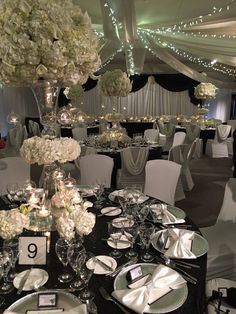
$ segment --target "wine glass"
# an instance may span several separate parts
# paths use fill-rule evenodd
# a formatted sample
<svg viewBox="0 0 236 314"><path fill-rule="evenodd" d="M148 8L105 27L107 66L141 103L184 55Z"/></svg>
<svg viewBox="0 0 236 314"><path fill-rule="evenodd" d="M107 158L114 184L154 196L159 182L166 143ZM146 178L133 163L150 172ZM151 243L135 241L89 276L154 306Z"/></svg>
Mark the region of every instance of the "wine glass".
<svg viewBox="0 0 236 314"><path fill-rule="evenodd" d="M115 245L115 249L111 252L110 253L109 255L116 259L120 258L122 255L122 254L118 249L117 251L117 246L120 239L122 235L122 230L123 229L119 228L111 222L108 222L108 230L111 240L114 244Z"/></svg>
<svg viewBox="0 0 236 314"><path fill-rule="evenodd" d="M128 224L127 228L124 224L123 231L124 229L124 233L129 241L130 241L130 246L131 246L130 250L124 255L128 258L131 259L135 257L137 257L138 253L135 251L134 250L134 244L136 239L138 235L138 227L139 227L137 222L134 221L130 224Z"/></svg>
<svg viewBox="0 0 236 314"><path fill-rule="evenodd" d="M138 207L136 212L137 216L137 217L141 223L143 223L147 217L150 211L150 205L143 205L145 206L140 206Z"/></svg>
<svg viewBox="0 0 236 314"><path fill-rule="evenodd" d="M97 183L94 187L94 194L95 192L96 202L94 204L97 209L103 208L102 207L102 201L103 199L101 197L104 191L104 184L100 183Z"/></svg>
<svg viewBox="0 0 236 314"><path fill-rule="evenodd" d="M86 252L86 256L84 264L82 267L80 275L82 280L84 281L85 286L84 288L79 295L80 300L85 303L86 303L87 307L88 313L95 314L97 313L97 308L93 300L95 296L93 292L89 290L88 286L91 278L94 273L96 263L93 261L94 257L95 257L93 253L89 252Z"/></svg>
<svg viewBox="0 0 236 314"><path fill-rule="evenodd" d="M141 258L144 262L149 262L153 261L154 257L153 255L152 255L148 252L151 240L151 238L155 230L155 225L149 222L144 222L140 224L139 229L139 235L142 242L145 246L145 254L142 255Z"/></svg>
<svg viewBox="0 0 236 314"><path fill-rule="evenodd" d="M11 249L9 250L11 257L11 271L9 275L8 276L8 281L12 282L16 275L16 273L15 269L16 263L19 257L20 252L19 249L19 240L17 237L12 239L6 240L4 240L3 246L4 250L6 250Z"/></svg>
<svg viewBox="0 0 236 314"><path fill-rule="evenodd" d="M68 264L68 252L70 245L71 244L69 240L63 238L59 238L56 243L55 246L55 251L58 258L63 265L65 270ZM63 283L66 283L71 281L72 279L72 275L66 271L63 272L63 273L58 276L58 280Z"/></svg>
<svg viewBox="0 0 236 314"><path fill-rule="evenodd" d="M0 288L0 294L7 294L13 291L14 289L14 287L12 283L8 282L8 274L11 268L12 264L12 257L13 253L11 249L9 248L4 248L0 254L1 266L2 264L3 269L3 273L2 275L3 279L3 283Z"/></svg>
<svg viewBox="0 0 236 314"><path fill-rule="evenodd" d="M76 278L74 282L70 285L71 288L77 290L82 290L80 289L84 288L84 282L80 277L80 271L81 267L84 263L86 258L86 252L84 247L81 242L76 242L78 243L72 243L69 248L68 251L68 255L67 255L69 263L73 270L74 270L76 274Z"/></svg>

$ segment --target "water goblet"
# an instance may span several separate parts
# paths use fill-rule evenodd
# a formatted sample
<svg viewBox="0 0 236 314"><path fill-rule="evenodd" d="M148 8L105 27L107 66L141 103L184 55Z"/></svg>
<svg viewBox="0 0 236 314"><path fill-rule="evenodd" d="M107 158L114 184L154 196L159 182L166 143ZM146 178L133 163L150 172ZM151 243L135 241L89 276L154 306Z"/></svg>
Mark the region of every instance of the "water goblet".
<svg viewBox="0 0 236 314"><path fill-rule="evenodd" d="M152 255L148 252L151 240L151 238L155 230L155 226L152 223L148 222L144 222L140 224L139 229L139 235L141 240L145 247L145 253L141 256L141 260L145 262L149 262L153 261L154 257L153 255Z"/></svg>
<svg viewBox="0 0 236 314"><path fill-rule="evenodd" d="M109 255L114 258L117 259L121 257L122 255L122 253L118 250L117 249L118 243L122 235L122 230L123 229L119 228L111 222L108 222L108 230L111 240L114 244L115 248Z"/></svg>
<svg viewBox="0 0 236 314"><path fill-rule="evenodd" d="M103 199L101 197L104 191L104 184L100 183L97 183L94 187L94 191L96 199L96 202L94 204L97 209L103 208L102 207L102 203Z"/></svg>
<svg viewBox="0 0 236 314"><path fill-rule="evenodd" d="M138 222L132 221L132 223L127 226L124 225L123 229L124 231L124 233L129 241L130 241L130 245L131 247L129 251L127 252L126 252L125 256L130 259L137 257L138 253L135 251L134 250L134 245L135 241L137 238L139 229L137 228L139 227L137 223Z"/></svg>
<svg viewBox="0 0 236 314"><path fill-rule="evenodd" d="M150 211L150 205L143 205L145 206L140 206L138 207L136 212L138 220L142 223L147 219L145 218L147 218Z"/></svg>
<svg viewBox="0 0 236 314"><path fill-rule="evenodd" d="M19 257L20 252L19 249L19 240L17 237L12 239L6 240L4 240L3 245L4 250L8 250L11 257L11 270L9 274L8 275L8 281L11 282L12 282L16 275L16 273L15 269L16 263Z"/></svg>
<svg viewBox="0 0 236 314"><path fill-rule="evenodd" d="M62 264L65 270L63 273L58 276L58 280L63 283L66 283L71 281L72 279L72 275L66 271L66 268L68 264L68 251L71 243L67 239L61 238L59 238L56 243L55 246L55 251L58 258Z"/></svg>
<svg viewBox="0 0 236 314"><path fill-rule="evenodd" d="M8 193L8 199L9 197L11 201L14 202L15 200L16 194L19 188L19 186L16 182L12 182L12 183L7 184L6 188Z"/></svg>
<svg viewBox="0 0 236 314"><path fill-rule="evenodd" d="M71 283L70 287L73 289L78 290L80 290L84 288L84 283L82 279L80 277L80 270L82 265L84 264L86 256L86 252L84 247L81 242L79 242L71 244L68 250L68 260L70 265L75 272L76 273L76 277L75 281Z"/></svg>
<svg viewBox="0 0 236 314"><path fill-rule="evenodd" d="M9 248L4 248L0 254L1 266L2 264L3 269L3 273L2 275L3 279L3 283L0 288L0 294L7 294L13 291L14 289L14 287L12 283L8 282L8 274L11 268L12 264L12 256L13 254L11 249Z"/></svg>

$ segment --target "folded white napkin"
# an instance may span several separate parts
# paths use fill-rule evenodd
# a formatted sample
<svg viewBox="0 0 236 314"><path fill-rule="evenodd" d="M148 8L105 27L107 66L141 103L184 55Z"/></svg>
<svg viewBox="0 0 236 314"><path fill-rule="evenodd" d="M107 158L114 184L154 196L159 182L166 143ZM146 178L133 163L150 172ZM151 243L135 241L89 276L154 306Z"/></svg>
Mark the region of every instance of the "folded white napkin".
<svg viewBox="0 0 236 314"><path fill-rule="evenodd" d="M162 265L158 265L155 269L152 275L151 279L146 285L142 285L138 288L132 289L117 290L112 292L112 296L122 303L126 306L133 310L137 313L149 312L149 305L166 294L172 290L177 289L186 282L177 272L170 268Z"/></svg>
<svg viewBox="0 0 236 314"><path fill-rule="evenodd" d="M166 237L168 237L169 243L169 247L165 253L166 256L174 257L189 258L196 258L195 254L191 252L192 242L194 238L194 231L183 230L175 228L174 229L170 229L166 230Z"/></svg>
<svg viewBox="0 0 236 314"><path fill-rule="evenodd" d="M165 204L154 204L149 207L151 207L151 211L155 212L155 213L160 220L161 220L163 224L183 223L186 221L183 219L178 218L169 211L167 205Z"/></svg>

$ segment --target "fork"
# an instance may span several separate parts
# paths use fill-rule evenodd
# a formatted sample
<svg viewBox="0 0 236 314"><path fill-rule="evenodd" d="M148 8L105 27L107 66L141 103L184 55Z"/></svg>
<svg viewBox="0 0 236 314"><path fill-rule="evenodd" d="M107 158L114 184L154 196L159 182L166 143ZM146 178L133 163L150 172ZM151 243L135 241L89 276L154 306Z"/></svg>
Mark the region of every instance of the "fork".
<svg viewBox="0 0 236 314"><path fill-rule="evenodd" d="M99 287L99 291L102 296L105 300L110 301L117 305L122 311L122 312L126 314L130 314L130 312L129 312L124 308L126 307L124 307L110 296L110 294L106 291L104 287Z"/></svg>

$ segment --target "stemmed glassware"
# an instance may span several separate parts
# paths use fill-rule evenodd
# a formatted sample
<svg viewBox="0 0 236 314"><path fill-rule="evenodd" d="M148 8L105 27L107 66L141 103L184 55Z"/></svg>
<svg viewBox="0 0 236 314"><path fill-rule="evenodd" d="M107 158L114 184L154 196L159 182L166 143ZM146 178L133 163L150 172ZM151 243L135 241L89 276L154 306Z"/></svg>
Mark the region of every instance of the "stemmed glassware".
<svg viewBox="0 0 236 314"><path fill-rule="evenodd" d="M108 230L112 243L114 243L115 248L109 255L114 258L117 259L121 257L122 255L122 253L118 250L117 249L118 243L122 235L122 230L123 229L119 228L111 222L108 222Z"/></svg>
<svg viewBox="0 0 236 314"><path fill-rule="evenodd" d="M11 257L11 271L9 275L8 276L8 281L11 282L12 282L16 275L15 269L16 263L19 257L20 252L19 249L19 239L17 238L12 238L14 239L5 240L3 244L3 249L9 251L9 253Z"/></svg>
<svg viewBox="0 0 236 314"><path fill-rule="evenodd" d="M94 204L97 209L103 208L102 207L102 199L101 197L104 191L104 184L102 183L97 183L94 187L94 194L95 192L96 202Z"/></svg>
<svg viewBox="0 0 236 314"><path fill-rule="evenodd" d="M66 270L69 260L68 259L68 251L70 247L71 243L67 239L61 238L59 238L56 243L55 246L55 251L58 258L63 265ZM72 275L67 271L65 271L57 277L60 282L66 283L71 281L72 279Z"/></svg>
<svg viewBox="0 0 236 314"><path fill-rule="evenodd" d="M83 280L84 284L84 289L80 292L79 297L82 302L86 303L87 307L88 313L95 314L97 313L97 308L93 300L95 296L93 292L89 290L88 285L89 287L89 282L91 278L94 273L96 263L93 261L94 257L95 257L93 253L89 252L86 252L86 255L84 265L82 266L81 273L81 279Z"/></svg>
<svg viewBox="0 0 236 314"><path fill-rule="evenodd" d="M86 258L86 252L84 247L81 242L76 242L78 243L72 243L69 248L68 251L68 255L67 255L69 263L73 270L75 271L76 275L76 280L70 284L71 289L80 290L84 288L84 282L80 277L80 273L81 267L84 263Z"/></svg>
<svg viewBox="0 0 236 314"><path fill-rule="evenodd" d="M155 230L155 226L152 223L148 222L144 222L140 224L139 229L139 235L142 242L145 246L145 255L144 253L141 257L141 260L145 262L149 262L153 261L154 258L155 257L148 252L151 240L152 235L153 235Z"/></svg>
<svg viewBox="0 0 236 314"><path fill-rule="evenodd" d="M3 279L3 283L1 287L0 288L0 294L7 294L13 291L14 287L12 283L8 281L8 274L12 266L12 257L13 253L11 249L9 248L4 248L0 254L0 264L2 265L3 269L3 276L2 274Z"/></svg>
<svg viewBox="0 0 236 314"><path fill-rule="evenodd" d="M150 205L140 205L142 206L138 206L137 209L136 213L137 215L138 220L142 223L143 223L148 216L148 215L150 211Z"/></svg>
<svg viewBox="0 0 236 314"><path fill-rule="evenodd" d="M134 250L134 245L136 238L137 240L138 232L138 227L139 227L137 222L135 221L134 221L126 227L125 226L123 227L124 233L129 241L130 241L131 248L130 249L125 255L127 258L131 259L135 257L137 257L138 253L135 251Z"/></svg>

